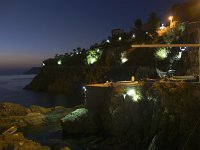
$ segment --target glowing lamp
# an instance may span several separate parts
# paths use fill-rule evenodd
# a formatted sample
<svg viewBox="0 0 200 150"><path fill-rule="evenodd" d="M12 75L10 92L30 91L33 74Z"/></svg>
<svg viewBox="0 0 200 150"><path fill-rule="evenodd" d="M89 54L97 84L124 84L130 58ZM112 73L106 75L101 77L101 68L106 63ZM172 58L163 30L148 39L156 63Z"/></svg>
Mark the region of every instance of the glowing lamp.
<svg viewBox="0 0 200 150"><path fill-rule="evenodd" d="M127 57L126 56L126 52L122 52L124 53L121 53L121 63L124 63L128 61Z"/></svg>
<svg viewBox="0 0 200 150"><path fill-rule="evenodd" d="M173 20L173 16L169 16L168 20L169 19L171 22Z"/></svg>
<svg viewBox="0 0 200 150"><path fill-rule="evenodd" d="M58 65L62 65L62 61L60 59L57 63Z"/></svg>
<svg viewBox="0 0 200 150"><path fill-rule="evenodd" d="M124 63L128 61L128 59L126 58L121 58L121 62Z"/></svg>
<svg viewBox="0 0 200 150"><path fill-rule="evenodd" d="M166 29L165 28L164 24L163 23L160 28L160 30Z"/></svg>
<svg viewBox="0 0 200 150"><path fill-rule="evenodd" d="M92 65L94 63L98 60L96 58L91 58L90 60Z"/></svg>
<svg viewBox="0 0 200 150"><path fill-rule="evenodd" d="M182 51L185 51L187 47L180 47L181 52Z"/></svg>
<svg viewBox="0 0 200 150"><path fill-rule="evenodd" d="M141 98L141 94L138 90L137 92L136 89L132 88L133 89L128 89L126 95L127 95L131 97L133 101L137 101ZM125 96L124 95L124 97L125 97Z"/></svg>
<svg viewBox="0 0 200 150"><path fill-rule="evenodd" d="M82 88L84 91L85 93L87 90L85 86L84 85Z"/></svg>
<svg viewBox="0 0 200 150"><path fill-rule="evenodd" d="M127 91L127 95L132 96L136 94L135 90L133 89L131 89Z"/></svg>
<svg viewBox="0 0 200 150"><path fill-rule="evenodd" d="M159 48L156 52L155 54L156 58L157 58L161 60L163 60L167 58L169 53L169 50L165 48Z"/></svg>

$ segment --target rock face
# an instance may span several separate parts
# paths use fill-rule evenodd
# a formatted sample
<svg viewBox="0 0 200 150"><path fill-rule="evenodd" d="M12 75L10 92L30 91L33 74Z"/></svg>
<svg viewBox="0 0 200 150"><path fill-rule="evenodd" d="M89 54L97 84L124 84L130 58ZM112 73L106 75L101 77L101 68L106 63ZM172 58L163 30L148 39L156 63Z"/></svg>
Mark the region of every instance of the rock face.
<svg viewBox="0 0 200 150"><path fill-rule="evenodd" d="M72 108L65 108L61 106L53 107L55 108L45 108L40 106L36 106L34 105L29 108L26 108L20 105L11 103L1 103L0 106L0 128L7 128L12 126L23 127L30 125L37 125L45 123L58 121L63 117L72 111L78 107ZM78 106L81 107L83 106Z"/></svg>
<svg viewBox="0 0 200 150"><path fill-rule="evenodd" d="M20 105L11 103L1 103L0 106L0 115L1 117L14 116L22 116L27 115L28 111L27 113L27 109Z"/></svg>
<svg viewBox="0 0 200 150"><path fill-rule="evenodd" d="M26 108L20 105L11 103L0 103L0 150L49 150L50 148L45 146L41 146L41 145L30 140L25 139L22 133L14 133L18 130L16 129L20 127L30 126L30 128L33 126L42 124L47 126L48 128L48 124L55 123L59 125L60 119L62 118L71 112L77 109L82 109L83 107L82 105L74 107L75 108L66 108L62 106L58 106L51 108L46 108L39 106L34 106L36 105L31 106L28 108ZM88 127L86 126L91 126L91 123L88 124L87 117L86 117L84 125L86 129ZM75 124L73 123L71 127L72 130L76 128ZM86 132L90 132L87 129ZM81 122L83 121L81 118Z"/></svg>
<svg viewBox="0 0 200 150"><path fill-rule="evenodd" d="M30 111L33 113L40 113L44 114L53 110L53 108L46 108L39 106L34 105L30 106Z"/></svg>
<svg viewBox="0 0 200 150"><path fill-rule="evenodd" d="M4 135L0 135L0 149L3 150L50 150L50 148L46 146L42 146L39 144L30 140L25 139L22 133L18 132L19 133Z"/></svg>
<svg viewBox="0 0 200 150"><path fill-rule="evenodd" d="M183 144L194 127L194 125L197 121L200 114L200 92L199 94L200 84L182 83L169 83L165 82L161 83L159 82L153 84L149 83L133 86L124 86L111 88L95 87L87 87L86 100L85 109L81 109L82 113L77 113L81 110L74 111L73 113L67 115L61 120L64 132L73 134L73 133L82 135L83 133L86 135L92 133L97 134L99 130L103 134L104 140L98 141L97 143L93 142L95 144L101 149L146 149L179 149ZM185 147L188 150L192 147L192 149L200 149L199 145L200 133L199 127L194 131L191 139ZM89 129L96 126L98 130L89 131ZM92 124L88 123L92 121Z"/></svg>
<svg viewBox="0 0 200 150"><path fill-rule="evenodd" d="M37 125L43 123L44 118L45 118L44 114L43 114L39 112L34 112L33 110L29 109L17 104L9 103L1 103L0 106L1 107L0 112L0 127L2 128L6 128L12 126L23 127L29 125Z"/></svg>
<svg viewBox="0 0 200 150"><path fill-rule="evenodd" d="M62 123L64 133L68 135L71 134L93 134L97 132L98 131L98 127L94 122L92 117L89 113L87 109L83 108L80 108L70 113L63 118L61 120L61 125Z"/></svg>
<svg viewBox="0 0 200 150"><path fill-rule="evenodd" d="M82 68L80 67L70 68L72 69L61 67L44 67L43 69L42 67L39 73L33 80L30 84L25 87L26 89L31 90L37 91L56 92L60 93L63 92L69 94L71 94L77 91L79 92L75 93L78 95L80 90L80 88L84 78L83 73L84 72Z"/></svg>

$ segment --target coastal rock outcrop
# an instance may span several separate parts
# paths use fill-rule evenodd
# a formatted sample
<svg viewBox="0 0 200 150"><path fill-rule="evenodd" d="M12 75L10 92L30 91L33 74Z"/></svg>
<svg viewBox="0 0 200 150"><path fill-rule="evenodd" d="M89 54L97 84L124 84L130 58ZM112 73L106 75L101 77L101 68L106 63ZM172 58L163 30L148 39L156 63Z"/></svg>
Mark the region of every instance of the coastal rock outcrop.
<svg viewBox="0 0 200 150"><path fill-rule="evenodd" d="M52 108L47 108L39 106L34 106L36 105L31 106L28 108L22 106L18 104L10 103L0 103L0 129L4 129L12 126L23 127L30 125L37 125L50 122L54 122L58 121L63 117L75 109L83 107L81 105L74 108L66 108L61 106L57 106Z"/></svg>
<svg viewBox="0 0 200 150"><path fill-rule="evenodd" d="M18 132L14 134L12 134L0 135L0 149L3 150L50 150L50 148L46 146L43 146L38 143L35 142L31 140L29 140L25 138L24 137L23 133L19 132Z"/></svg>
<svg viewBox="0 0 200 150"><path fill-rule="evenodd" d="M61 119L61 125L62 123L64 133L68 135L71 134L93 134L97 132L98 131L98 127L93 120L92 116L90 114L87 109L83 108L79 108L65 116L65 117Z"/></svg>
<svg viewBox="0 0 200 150"><path fill-rule="evenodd" d="M1 103L0 106L0 115L1 117L14 116L22 116L27 115L28 111L27 113L28 110L24 107L18 104L10 103Z"/></svg>
<svg viewBox="0 0 200 150"><path fill-rule="evenodd" d="M93 134L101 133L102 141L91 142L90 147L96 146L101 149L141 149L141 150L154 147L156 149L178 149L178 147L182 147L186 141L185 141L194 129L194 125L198 123L200 112L200 93L198 92L200 89L200 84L184 83L155 82L155 83L140 84L133 86L107 87L101 87L95 86L87 87L86 96L86 104L82 114L78 114L79 110L67 115L61 119L64 132L73 134L73 133L82 135L83 132L86 135L91 133L87 129L92 127L96 126L99 128ZM196 127L191 138L185 147L188 150L192 147L192 149L199 149L200 130ZM87 128L84 127L85 121L91 119L95 124L87 124Z"/></svg>

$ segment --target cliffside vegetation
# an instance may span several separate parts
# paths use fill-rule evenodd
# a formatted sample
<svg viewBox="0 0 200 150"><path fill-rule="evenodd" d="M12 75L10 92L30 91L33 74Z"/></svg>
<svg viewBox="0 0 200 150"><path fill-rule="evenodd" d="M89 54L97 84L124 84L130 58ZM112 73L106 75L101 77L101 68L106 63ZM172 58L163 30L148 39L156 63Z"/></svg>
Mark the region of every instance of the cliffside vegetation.
<svg viewBox="0 0 200 150"><path fill-rule="evenodd" d="M108 81L130 80L132 75L136 76L137 81L148 77L151 78L159 78L156 72L156 68L158 68L162 71L166 71L175 69L177 74L183 74L187 69L187 67L183 67L186 62L184 62L182 56L186 57L185 52L186 48L131 48L132 44L166 43L167 44L184 42L184 38L185 24L174 22L168 26L160 25L160 20L155 13L150 13L147 23L143 24L140 19L135 20L135 25L128 33L120 29L115 29L112 34L112 37L108 37L107 40L103 40L101 43L92 45L89 49L78 48L73 50L73 52L67 53L60 55L56 54L55 58L50 58L44 61L40 72L26 88L27 89L52 92L60 92L70 94L76 94L80 92L81 86L87 84L100 83Z"/></svg>
<svg viewBox="0 0 200 150"><path fill-rule="evenodd" d="M101 137L92 138L88 148L113 149L117 149L121 150L125 149L154 150L185 149L183 150L199 149L200 147L199 143L200 135L200 104L199 99L200 95L199 91L200 87L199 84L179 83L156 82L154 83L143 83L133 86L106 88L99 87L87 88L87 93L85 109L82 115L80 110L77 118L76 112L68 115L62 119L62 124L64 132L68 136L71 134L81 135L84 133L86 136L97 135ZM83 127L79 125L83 123Z"/></svg>

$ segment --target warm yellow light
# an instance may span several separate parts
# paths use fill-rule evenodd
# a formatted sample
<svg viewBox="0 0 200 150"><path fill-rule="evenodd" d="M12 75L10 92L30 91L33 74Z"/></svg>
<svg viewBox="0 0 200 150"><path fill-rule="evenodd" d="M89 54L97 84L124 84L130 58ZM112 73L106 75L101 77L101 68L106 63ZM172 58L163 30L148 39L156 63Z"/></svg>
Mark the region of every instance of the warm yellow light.
<svg viewBox="0 0 200 150"><path fill-rule="evenodd" d="M170 28L173 28L174 24L173 26L173 16L169 16L169 18L168 18L170 22Z"/></svg>
<svg viewBox="0 0 200 150"><path fill-rule="evenodd" d="M169 16L168 20L169 19L171 22L173 20L173 16Z"/></svg>

